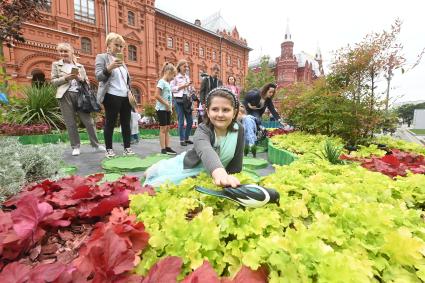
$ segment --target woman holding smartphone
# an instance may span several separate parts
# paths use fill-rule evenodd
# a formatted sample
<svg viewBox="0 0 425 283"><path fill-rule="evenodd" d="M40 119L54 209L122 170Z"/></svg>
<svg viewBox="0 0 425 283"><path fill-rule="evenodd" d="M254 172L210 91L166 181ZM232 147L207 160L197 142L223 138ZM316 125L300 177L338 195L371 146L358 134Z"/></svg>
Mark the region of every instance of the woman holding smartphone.
<svg viewBox="0 0 425 283"><path fill-rule="evenodd" d="M68 43L58 43L57 48L60 57L60 61L52 62L51 83L57 87L56 97L58 100L61 111L68 133L72 149L72 155L76 156L80 154L80 139L76 122L75 117L80 85L79 82L84 80L88 82L88 80L84 66L78 63L75 56L73 47ZM96 136L95 126L92 118L89 113L86 113L78 111L77 113L87 130L91 144L95 151L105 151L105 149L99 142Z"/></svg>
<svg viewBox="0 0 425 283"><path fill-rule="evenodd" d="M187 144L194 144L189 138L191 131L193 122L192 111L192 107L191 94L192 88L190 79L187 73L189 68L188 64L186 60L182 59L177 64L176 68L178 73L174 79L170 82L171 89L173 94L178 121L178 127L180 139L180 146L187 146ZM186 118L186 128L184 128L184 121Z"/></svg>
<svg viewBox="0 0 425 283"><path fill-rule="evenodd" d="M104 136L106 148L106 157L110 158L116 155L113 150L113 134L118 115L120 116L121 131L124 145L124 155L133 155L135 154L130 147L131 135L131 130L130 123L132 107L129 100L132 98L131 91L131 82L129 73L127 68L123 61L123 56L122 52L125 44L123 37L115 33L109 33L106 38L107 52L96 56L95 67L95 72L96 78L99 82L97 97L99 103L103 103L105 111L106 122L104 128Z"/></svg>

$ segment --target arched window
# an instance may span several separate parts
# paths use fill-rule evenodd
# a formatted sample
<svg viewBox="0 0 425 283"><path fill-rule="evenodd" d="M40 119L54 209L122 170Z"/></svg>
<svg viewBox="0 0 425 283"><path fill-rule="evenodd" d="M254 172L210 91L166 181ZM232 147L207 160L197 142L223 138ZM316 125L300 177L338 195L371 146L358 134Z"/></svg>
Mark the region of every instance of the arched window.
<svg viewBox="0 0 425 283"><path fill-rule="evenodd" d="M238 62L237 65L238 63L238 68L241 68L241 61L239 57L237 61Z"/></svg>
<svg viewBox="0 0 425 283"><path fill-rule="evenodd" d="M137 61L137 48L133 45L129 45L128 48L128 57L129 61Z"/></svg>
<svg viewBox="0 0 425 283"><path fill-rule="evenodd" d="M227 65L230 66L231 64L231 58L229 55L227 58Z"/></svg>
<svg viewBox="0 0 425 283"><path fill-rule="evenodd" d="M32 85L37 87L41 87L46 81L44 72L40 70L33 70L31 73L32 81Z"/></svg>
<svg viewBox="0 0 425 283"><path fill-rule="evenodd" d="M140 104L142 103L142 99L141 90L140 92L139 88L135 87L132 87L131 90L136 99L137 103Z"/></svg>
<svg viewBox="0 0 425 283"><path fill-rule="evenodd" d="M216 59L216 53L214 50L212 53L212 60L215 61Z"/></svg>
<svg viewBox="0 0 425 283"><path fill-rule="evenodd" d="M82 38L81 39L81 52L87 54L92 54L92 46L90 38L84 37Z"/></svg>
<svg viewBox="0 0 425 283"><path fill-rule="evenodd" d="M199 55L200 57L204 57L204 51L203 47L200 47L199 50Z"/></svg>
<svg viewBox="0 0 425 283"><path fill-rule="evenodd" d="M189 43L187 42L185 42L184 45L184 51L185 53L189 53L190 51Z"/></svg>
<svg viewBox="0 0 425 283"><path fill-rule="evenodd" d="M132 11L128 11L128 25L135 26L135 15Z"/></svg>
<svg viewBox="0 0 425 283"><path fill-rule="evenodd" d="M172 37L168 37L167 40L167 47L169 48L173 48L173 38Z"/></svg>

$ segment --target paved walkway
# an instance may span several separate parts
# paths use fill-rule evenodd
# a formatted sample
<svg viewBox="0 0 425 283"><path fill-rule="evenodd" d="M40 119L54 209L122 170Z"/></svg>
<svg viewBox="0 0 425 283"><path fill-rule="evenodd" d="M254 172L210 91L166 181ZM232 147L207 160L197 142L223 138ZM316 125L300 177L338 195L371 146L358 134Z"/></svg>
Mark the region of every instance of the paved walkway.
<svg viewBox="0 0 425 283"><path fill-rule="evenodd" d="M410 142L416 143L424 146L425 142L423 139L423 137L417 136L414 133L410 132L408 128L404 125L401 127L399 127L394 135L395 138L397 138Z"/></svg>
<svg viewBox="0 0 425 283"><path fill-rule="evenodd" d="M81 146L81 154L78 156L72 156L70 147L64 152L64 160L67 164L75 166L78 168L77 175L83 176L104 171L101 167L101 162L105 157L103 152L93 152L92 147L86 144ZM132 145L133 151L142 158L152 154L156 154L160 152L159 139L141 139L139 144ZM194 145L184 146L180 146L178 137L170 137L171 146L176 152L180 153L192 147ZM274 168L269 163L269 167L255 171L261 176L265 176L274 172ZM114 143L113 147L117 155L121 155L123 152L123 146L119 143ZM128 175L141 177L144 172L129 172ZM267 159L267 153L259 153L256 157Z"/></svg>

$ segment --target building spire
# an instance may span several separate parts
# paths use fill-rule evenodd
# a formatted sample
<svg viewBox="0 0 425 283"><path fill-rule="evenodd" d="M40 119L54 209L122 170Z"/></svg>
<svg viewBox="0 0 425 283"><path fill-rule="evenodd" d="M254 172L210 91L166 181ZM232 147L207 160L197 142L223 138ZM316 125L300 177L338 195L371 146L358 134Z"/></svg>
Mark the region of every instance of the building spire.
<svg viewBox="0 0 425 283"><path fill-rule="evenodd" d="M316 60L322 60L322 55L321 50L319 46L319 42L317 42L317 47L315 57Z"/></svg>
<svg viewBox="0 0 425 283"><path fill-rule="evenodd" d="M292 38L289 27L289 18L287 18L287 23L285 35L285 41L292 41Z"/></svg>

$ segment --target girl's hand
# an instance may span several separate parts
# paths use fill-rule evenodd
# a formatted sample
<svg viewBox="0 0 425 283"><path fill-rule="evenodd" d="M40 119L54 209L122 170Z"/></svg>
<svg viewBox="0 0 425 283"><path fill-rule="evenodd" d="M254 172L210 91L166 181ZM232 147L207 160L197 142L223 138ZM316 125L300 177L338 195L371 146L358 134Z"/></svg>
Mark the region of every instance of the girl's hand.
<svg viewBox="0 0 425 283"><path fill-rule="evenodd" d="M169 103L167 103L165 104L166 110L167 111L171 111L171 107Z"/></svg>
<svg viewBox="0 0 425 283"><path fill-rule="evenodd" d="M231 175L227 174L226 170L223 168L217 168L212 172L212 176L216 185L225 187L226 186L236 187L240 185L240 181L235 177Z"/></svg>

